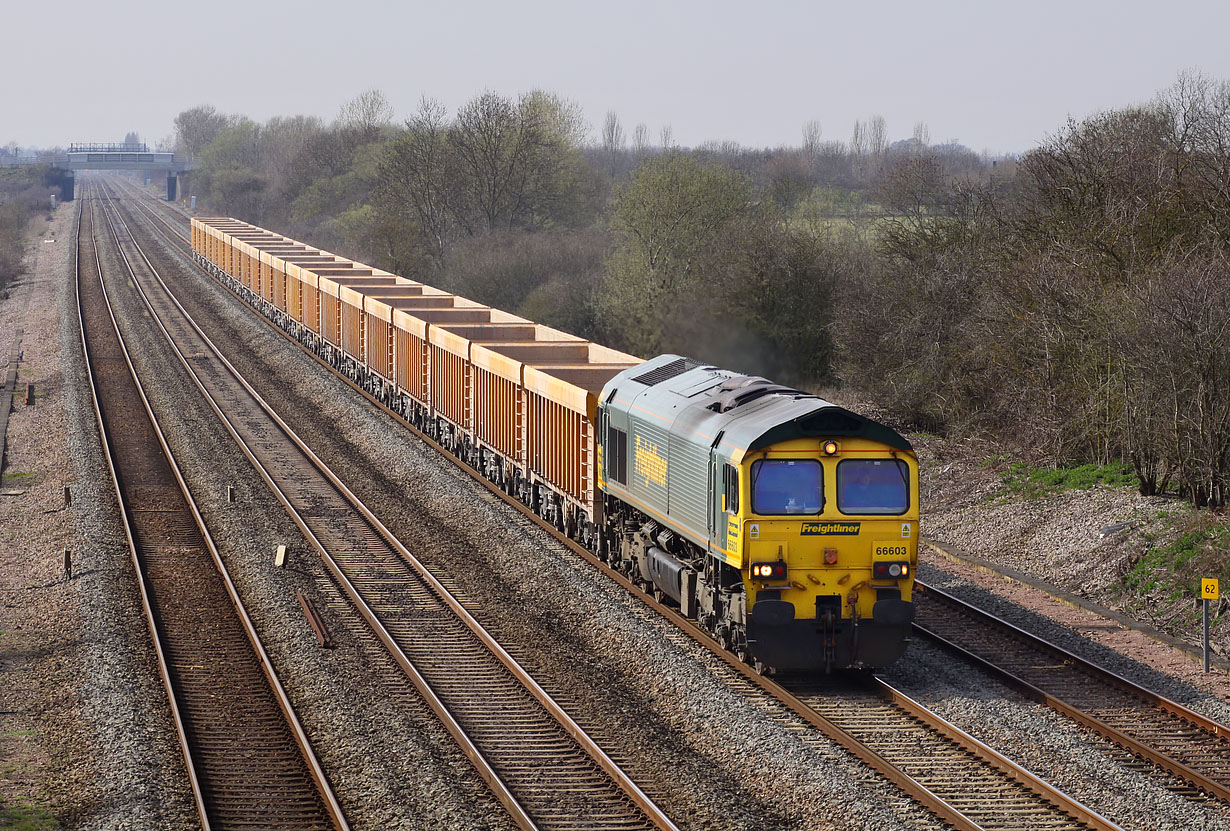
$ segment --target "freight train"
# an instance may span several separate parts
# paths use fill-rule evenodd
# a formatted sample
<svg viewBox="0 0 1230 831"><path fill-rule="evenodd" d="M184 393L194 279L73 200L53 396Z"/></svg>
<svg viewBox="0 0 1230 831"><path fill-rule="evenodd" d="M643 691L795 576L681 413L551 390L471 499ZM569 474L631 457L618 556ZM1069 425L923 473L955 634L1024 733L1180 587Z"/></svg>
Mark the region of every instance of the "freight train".
<svg viewBox="0 0 1230 831"><path fill-rule="evenodd" d="M635 582L693 618L735 654L764 671L886 666L901 656L910 630L919 515L917 459L908 440L884 425L804 392L672 354L645 361L438 289L354 262L231 218L193 218L192 245L198 262L261 314L464 462Z"/></svg>

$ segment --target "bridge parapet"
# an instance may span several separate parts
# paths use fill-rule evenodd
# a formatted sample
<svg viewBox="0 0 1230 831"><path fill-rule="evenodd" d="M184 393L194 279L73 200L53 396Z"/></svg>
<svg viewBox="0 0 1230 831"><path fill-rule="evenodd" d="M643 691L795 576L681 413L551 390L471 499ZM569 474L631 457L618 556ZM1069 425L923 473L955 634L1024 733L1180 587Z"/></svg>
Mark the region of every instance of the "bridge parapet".
<svg viewBox="0 0 1230 831"><path fill-rule="evenodd" d="M73 170L135 170L164 171L173 175L197 169L199 165L198 159L179 156L173 153L113 151L82 151L71 149L67 153L12 156L0 156L0 167L30 166L44 164L59 168Z"/></svg>
<svg viewBox="0 0 1230 831"><path fill-rule="evenodd" d="M132 153L150 153L149 149L146 143L74 143L69 146L68 153L92 153L109 152Z"/></svg>
<svg viewBox="0 0 1230 831"><path fill-rule="evenodd" d="M18 156L7 154L0 155L0 167L47 165L62 180L58 183L65 201L73 199L73 170L126 170L148 173L165 173L167 180L167 199L174 201L180 186L179 178L184 177L186 190L188 179L187 174L199 167L199 160L166 152L148 152L147 145L126 143L108 144L93 144L75 143L65 152Z"/></svg>

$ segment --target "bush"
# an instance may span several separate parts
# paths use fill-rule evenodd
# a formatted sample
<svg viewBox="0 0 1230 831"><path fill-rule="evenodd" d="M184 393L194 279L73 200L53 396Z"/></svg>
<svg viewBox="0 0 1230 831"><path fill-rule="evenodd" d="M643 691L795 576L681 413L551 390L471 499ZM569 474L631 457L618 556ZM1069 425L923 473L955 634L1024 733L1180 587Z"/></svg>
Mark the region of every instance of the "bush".
<svg viewBox="0 0 1230 831"><path fill-rule="evenodd" d="M0 290L24 273L24 249L26 232L31 217L46 207L52 189L48 189L42 184L47 168L32 167L0 170Z"/></svg>
<svg viewBox="0 0 1230 831"><path fill-rule="evenodd" d="M455 244L438 279L440 287L469 298L590 339L597 337L594 306L601 279L603 258L608 246L608 238L600 228L583 230L552 230L529 234L516 230L464 239Z"/></svg>

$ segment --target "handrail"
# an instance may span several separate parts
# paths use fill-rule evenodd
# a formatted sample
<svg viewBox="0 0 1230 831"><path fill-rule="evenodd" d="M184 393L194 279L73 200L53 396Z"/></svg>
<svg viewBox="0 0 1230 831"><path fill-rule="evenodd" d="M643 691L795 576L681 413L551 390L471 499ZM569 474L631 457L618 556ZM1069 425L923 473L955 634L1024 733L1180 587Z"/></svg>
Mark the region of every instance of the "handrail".
<svg viewBox="0 0 1230 831"><path fill-rule="evenodd" d="M126 152L149 153L148 145L144 143L95 143L91 144L81 143L74 143L69 146L68 153L90 152Z"/></svg>

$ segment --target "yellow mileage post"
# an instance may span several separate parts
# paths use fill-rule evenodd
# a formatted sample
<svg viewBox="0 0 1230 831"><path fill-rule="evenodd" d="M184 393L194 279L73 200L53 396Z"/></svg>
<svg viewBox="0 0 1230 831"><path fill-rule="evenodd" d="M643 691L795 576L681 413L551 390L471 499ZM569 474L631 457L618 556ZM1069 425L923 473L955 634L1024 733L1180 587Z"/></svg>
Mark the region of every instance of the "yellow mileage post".
<svg viewBox="0 0 1230 831"><path fill-rule="evenodd" d="M1219 581L1215 578L1201 578L1201 593L1203 608L1203 640L1204 672L1208 673L1210 669L1210 638L1209 634L1210 622L1210 601L1219 599Z"/></svg>

